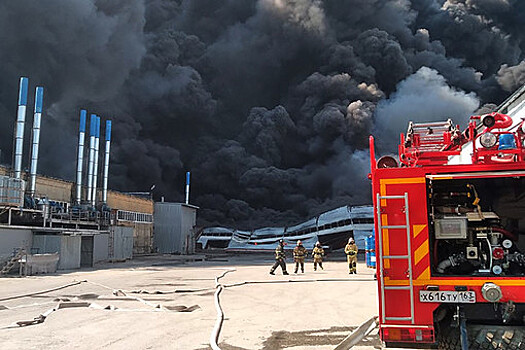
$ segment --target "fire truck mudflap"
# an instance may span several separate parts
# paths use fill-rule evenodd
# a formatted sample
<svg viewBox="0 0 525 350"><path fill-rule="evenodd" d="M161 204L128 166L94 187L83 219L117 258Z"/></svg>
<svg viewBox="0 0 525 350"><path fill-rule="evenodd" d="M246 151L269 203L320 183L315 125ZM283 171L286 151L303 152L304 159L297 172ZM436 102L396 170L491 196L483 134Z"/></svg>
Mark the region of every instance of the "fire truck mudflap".
<svg viewBox="0 0 525 350"><path fill-rule="evenodd" d="M402 134L398 158L384 157L376 161L373 137L370 138L371 172L375 217L380 336L387 346L412 348L437 347L443 349L525 349L525 179L524 122L507 132L510 117L499 112L481 116L473 116L466 130L462 131L452 121L425 123L410 123L406 134ZM450 164L449 159L459 156L464 147L471 147L470 160L461 164Z"/></svg>

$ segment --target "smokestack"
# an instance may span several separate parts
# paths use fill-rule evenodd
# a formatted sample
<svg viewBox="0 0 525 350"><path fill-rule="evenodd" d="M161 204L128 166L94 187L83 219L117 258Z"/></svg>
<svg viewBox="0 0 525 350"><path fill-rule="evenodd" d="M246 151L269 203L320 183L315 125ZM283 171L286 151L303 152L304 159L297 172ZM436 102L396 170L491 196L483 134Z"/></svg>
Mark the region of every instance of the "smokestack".
<svg viewBox="0 0 525 350"><path fill-rule="evenodd" d="M105 205L107 201L108 177L109 167L110 147L111 135L111 124L112 126L111 120L107 120L106 122L105 137L106 144L105 145L105 157L104 162L103 185L103 189L102 200Z"/></svg>
<svg viewBox="0 0 525 350"><path fill-rule="evenodd" d="M95 114L91 114L90 125L90 145L89 152L88 175L88 188L86 202L90 202L92 198L93 173L94 161L95 142L95 138L96 132L95 133L96 125L96 120L97 118Z"/></svg>
<svg viewBox="0 0 525 350"><path fill-rule="evenodd" d="M76 190L76 204L79 205L81 204L82 188L82 172L83 168L84 148L85 139L86 123L87 114L86 110L81 110L80 114L79 135L78 151L77 162L77 167Z"/></svg>
<svg viewBox="0 0 525 350"><path fill-rule="evenodd" d="M42 110L43 100L43 87L36 87L35 94L34 116L32 134L31 164L30 165L30 196L34 197L36 190L36 178L38 158L39 148L40 129L41 121Z"/></svg>
<svg viewBox="0 0 525 350"><path fill-rule="evenodd" d="M14 177L20 180L21 176L22 159L23 151L23 143L24 133L25 119L27 106L28 78L21 76L19 86L19 94L18 105L17 120L15 128L14 150L13 159Z"/></svg>
<svg viewBox="0 0 525 350"><path fill-rule="evenodd" d="M189 200L190 182L190 172L187 172L186 175L186 194L185 203L188 204L189 204Z"/></svg>
<svg viewBox="0 0 525 350"><path fill-rule="evenodd" d="M100 118L98 115L96 118L95 141L94 159L93 176L93 186L92 184L93 190L92 197L91 202L92 200L92 205L95 206L96 202L97 187L98 175L99 151L100 137Z"/></svg>

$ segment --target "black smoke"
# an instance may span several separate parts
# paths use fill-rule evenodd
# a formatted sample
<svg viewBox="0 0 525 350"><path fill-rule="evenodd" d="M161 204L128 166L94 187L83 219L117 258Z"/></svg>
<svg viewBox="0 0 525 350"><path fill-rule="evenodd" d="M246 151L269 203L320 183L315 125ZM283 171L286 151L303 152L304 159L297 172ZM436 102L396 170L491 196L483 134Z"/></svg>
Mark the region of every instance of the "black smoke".
<svg viewBox="0 0 525 350"><path fill-rule="evenodd" d="M45 87L45 110L42 128L40 173L74 179L78 115L80 107L115 121L109 187L125 191L147 191L155 184L154 197L174 201L183 201L185 171L192 171L191 202L201 207L199 218L201 224L230 225L241 228L290 224L340 205L370 203L368 135L374 133L380 153L394 152L399 133L405 131L407 120L437 120L451 118L464 126L469 115L481 105L500 102L525 82L524 27L525 2L518 0L221 0L90 0L70 2L21 0L0 2L0 116L4 126L0 131L0 146L5 164L10 162L19 76L30 76L31 96L37 83ZM495 105L485 105L483 110L492 110Z"/></svg>

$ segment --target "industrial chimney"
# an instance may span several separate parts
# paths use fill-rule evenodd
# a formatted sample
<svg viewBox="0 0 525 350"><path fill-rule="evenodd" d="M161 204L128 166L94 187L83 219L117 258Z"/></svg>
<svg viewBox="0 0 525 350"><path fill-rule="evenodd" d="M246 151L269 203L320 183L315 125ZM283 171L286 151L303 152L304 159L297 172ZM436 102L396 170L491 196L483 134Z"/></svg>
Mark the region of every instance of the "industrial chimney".
<svg viewBox="0 0 525 350"><path fill-rule="evenodd" d="M107 201L108 177L109 169L110 145L111 137L111 124L112 126L111 120L107 120L106 122L105 135L105 157L104 162L103 183L103 187L102 200L105 205Z"/></svg>
<svg viewBox="0 0 525 350"><path fill-rule="evenodd" d="M79 205L81 204L82 188L82 173L83 169L84 147L85 140L86 122L87 114L86 110L81 110L80 113L79 136L78 148L77 165L76 190L76 204Z"/></svg>
<svg viewBox="0 0 525 350"><path fill-rule="evenodd" d="M96 118L95 141L94 161L93 174L93 181L92 185L93 189L91 201L93 206L95 206L96 202L97 187L98 177L98 171L99 155L100 133L100 118L98 115Z"/></svg>
<svg viewBox="0 0 525 350"><path fill-rule="evenodd" d="M40 129L41 121L43 98L43 87L36 87L35 95L34 116L32 134L31 162L30 165L30 195L32 198L35 194L36 188L36 178L38 158L39 148Z"/></svg>
<svg viewBox="0 0 525 350"><path fill-rule="evenodd" d="M28 78L21 76L19 86L19 92L18 105L17 120L15 128L14 144L13 155L13 159L14 177L20 180L21 176L22 161L23 149L23 143L24 133L25 119L27 106Z"/></svg>
<svg viewBox="0 0 525 350"><path fill-rule="evenodd" d="M188 204L189 204L189 200L190 182L190 172L187 172L186 175L186 194L185 203Z"/></svg>
<svg viewBox="0 0 525 350"><path fill-rule="evenodd" d="M97 115L91 113L90 124L90 141L88 171L88 188L86 202L90 202L92 198L93 173L94 161L95 142L95 138L96 132L95 133Z"/></svg>

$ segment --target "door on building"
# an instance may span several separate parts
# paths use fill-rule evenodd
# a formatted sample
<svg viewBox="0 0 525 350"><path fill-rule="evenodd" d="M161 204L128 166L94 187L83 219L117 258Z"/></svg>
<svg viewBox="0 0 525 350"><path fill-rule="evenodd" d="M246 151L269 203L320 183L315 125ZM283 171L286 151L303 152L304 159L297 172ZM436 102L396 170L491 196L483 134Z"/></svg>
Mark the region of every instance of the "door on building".
<svg viewBox="0 0 525 350"><path fill-rule="evenodd" d="M93 254L94 240L93 236L82 236L81 241L81 255L80 266L83 267L92 267L93 265Z"/></svg>

